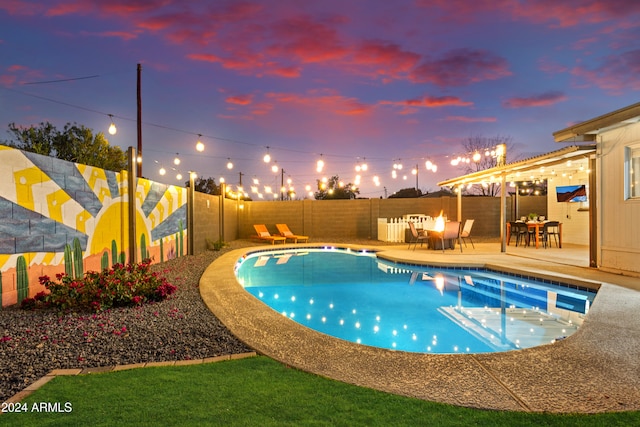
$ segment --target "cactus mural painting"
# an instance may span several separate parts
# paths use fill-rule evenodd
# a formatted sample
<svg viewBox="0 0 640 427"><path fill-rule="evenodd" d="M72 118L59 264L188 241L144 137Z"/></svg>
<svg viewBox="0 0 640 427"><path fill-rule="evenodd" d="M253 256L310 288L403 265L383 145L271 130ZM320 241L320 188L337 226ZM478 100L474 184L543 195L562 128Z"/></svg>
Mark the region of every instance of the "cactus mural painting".
<svg viewBox="0 0 640 427"><path fill-rule="evenodd" d="M73 277L82 277L85 271L102 269L106 264L126 263L129 250L129 195L134 194L136 203L134 218L140 249L145 258L164 259L164 249L161 242L182 247L185 242L174 242L178 237L182 240L187 239L182 224L186 223L187 189L180 187L167 185L140 178L135 181L135 188L128 188L127 171L118 173L26 152L0 145L0 215L7 220L0 224L0 273L6 277L20 277L20 287L7 284L0 291L5 306L17 303L20 296L42 290L37 278L42 275L54 276L63 271Z"/></svg>
<svg viewBox="0 0 640 427"><path fill-rule="evenodd" d="M84 275L82 249L78 238L74 238L73 245L73 255L74 273L73 277L77 279L83 277Z"/></svg>
<svg viewBox="0 0 640 427"><path fill-rule="evenodd" d="M101 259L101 271L108 269L109 269L110 265L109 264L109 257L107 252L104 252Z"/></svg>
<svg viewBox="0 0 640 427"><path fill-rule="evenodd" d="M28 278L27 267L25 258L22 255L17 258L17 263L16 267L17 273L17 281L18 303L28 297L29 289L29 282Z"/></svg>

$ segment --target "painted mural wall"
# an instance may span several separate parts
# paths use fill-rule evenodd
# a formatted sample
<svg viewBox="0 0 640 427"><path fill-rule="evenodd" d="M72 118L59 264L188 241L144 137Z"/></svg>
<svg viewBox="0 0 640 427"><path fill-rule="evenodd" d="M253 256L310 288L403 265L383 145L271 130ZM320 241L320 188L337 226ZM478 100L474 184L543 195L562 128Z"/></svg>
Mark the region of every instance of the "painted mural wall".
<svg viewBox="0 0 640 427"><path fill-rule="evenodd" d="M0 298L3 306L12 305L42 290L38 278L43 275L54 277L58 272L80 277L87 271L98 271L117 263L129 263L129 191L126 171L118 173L23 151L0 145ZM137 261L147 258L160 262L187 254L187 192L185 188L158 183L138 177L135 190L135 219Z"/></svg>

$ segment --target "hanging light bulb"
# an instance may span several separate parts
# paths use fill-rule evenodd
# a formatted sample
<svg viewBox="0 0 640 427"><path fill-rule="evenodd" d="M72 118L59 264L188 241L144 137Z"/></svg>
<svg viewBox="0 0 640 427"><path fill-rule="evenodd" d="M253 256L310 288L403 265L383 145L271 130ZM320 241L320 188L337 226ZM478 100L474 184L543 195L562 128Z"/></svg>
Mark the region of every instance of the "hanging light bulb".
<svg viewBox="0 0 640 427"><path fill-rule="evenodd" d="M178 153L176 153L176 157L175 157L173 162L176 166L180 165L180 161L181 162L178 156Z"/></svg>
<svg viewBox="0 0 640 427"><path fill-rule="evenodd" d="M163 176L166 174L166 171L164 167L161 167L159 171L159 173L162 177Z"/></svg>
<svg viewBox="0 0 640 427"><path fill-rule="evenodd" d="M196 150L199 152L203 152L205 148L204 144L200 141L200 138L203 136L200 134L198 134L198 139L196 145Z"/></svg>
<svg viewBox="0 0 640 427"><path fill-rule="evenodd" d="M183 178L182 174L181 173L177 173L176 178L178 180L182 180Z"/></svg>
<svg viewBox="0 0 640 427"><path fill-rule="evenodd" d="M108 131L110 135L114 135L117 133L117 129L113 121L113 116L112 114L108 114L108 117L109 115L111 121Z"/></svg>
<svg viewBox="0 0 640 427"><path fill-rule="evenodd" d="M273 173L277 173L278 171L278 167L275 163L274 165L272 165L271 169Z"/></svg>
<svg viewBox="0 0 640 427"><path fill-rule="evenodd" d="M323 170L325 164L322 158L322 154L321 157L318 161L317 159L316 171L319 173L321 173Z"/></svg>
<svg viewBox="0 0 640 427"><path fill-rule="evenodd" d="M269 153L269 146L266 146L267 150L266 154L264 155L263 160L266 163L270 163L271 161L271 157Z"/></svg>
<svg viewBox="0 0 640 427"><path fill-rule="evenodd" d="M230 170L233 169L234 166L229 157L228 160L226 167Z"/></svg>

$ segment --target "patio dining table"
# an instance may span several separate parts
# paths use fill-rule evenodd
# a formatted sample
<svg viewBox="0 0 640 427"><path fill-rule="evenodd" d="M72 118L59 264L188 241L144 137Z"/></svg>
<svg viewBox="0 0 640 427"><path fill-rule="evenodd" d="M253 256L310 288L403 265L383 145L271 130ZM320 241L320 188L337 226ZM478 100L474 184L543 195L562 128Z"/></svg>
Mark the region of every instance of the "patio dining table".
<svg viewBox="0 0 640 427"><path fill-rule="evenodd" d="M529 232L534 232L535 238L535 245L536 249L539 248L540 242L540 233L541 229L547 221L527 221L526 224ZM558 224L558 247L562 249L562 224L560 221ZM511 234L511 224L507 222L507 242L511 241L510 240Z"/></svg>

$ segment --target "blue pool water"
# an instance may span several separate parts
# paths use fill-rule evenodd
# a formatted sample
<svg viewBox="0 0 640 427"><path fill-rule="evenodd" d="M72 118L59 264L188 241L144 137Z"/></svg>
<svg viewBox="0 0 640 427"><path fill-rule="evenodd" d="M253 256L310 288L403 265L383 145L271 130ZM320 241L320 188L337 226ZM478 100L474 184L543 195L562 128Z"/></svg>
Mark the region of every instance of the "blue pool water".
<svg viewBox="0 0 640 427"><path fill-rule="evenodd" d="M279 313L307 327L332 336L365 345L412 352L437 353L476 353L505 351L550 343L573 334L581 324L595 296L595 292L482 269L468 269L421 266L396 263L377 258L375 253L332 248L306 249L300 250L273 250L249 254L236 263L236 277L245 290Z"/></svg>

